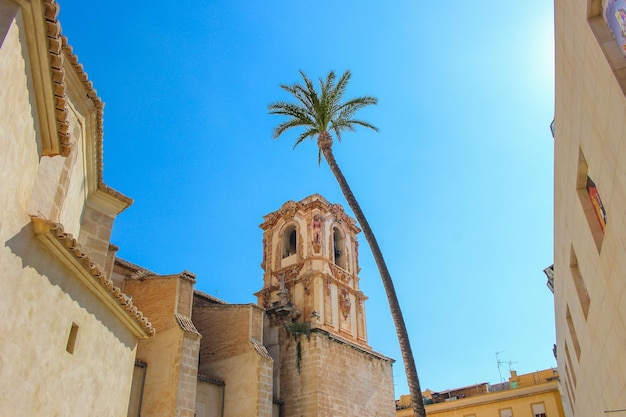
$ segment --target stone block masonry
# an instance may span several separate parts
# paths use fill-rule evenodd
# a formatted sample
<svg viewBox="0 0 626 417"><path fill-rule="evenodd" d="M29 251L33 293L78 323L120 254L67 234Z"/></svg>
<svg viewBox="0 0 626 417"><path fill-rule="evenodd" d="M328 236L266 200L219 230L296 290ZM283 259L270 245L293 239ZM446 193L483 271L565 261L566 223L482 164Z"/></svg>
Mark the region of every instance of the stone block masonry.
<svg viewBox="0 0 626 417"><path fill-rule="evenodd" d="M361 417L374 417L395 416L395 406L392 375L392 360L369 350L343 340L324 331L314 330L309 337L302 335L296 337L281 328L281 365L280 370L281 398L284 402L284 417L349 417L357 415Z"/></svg>

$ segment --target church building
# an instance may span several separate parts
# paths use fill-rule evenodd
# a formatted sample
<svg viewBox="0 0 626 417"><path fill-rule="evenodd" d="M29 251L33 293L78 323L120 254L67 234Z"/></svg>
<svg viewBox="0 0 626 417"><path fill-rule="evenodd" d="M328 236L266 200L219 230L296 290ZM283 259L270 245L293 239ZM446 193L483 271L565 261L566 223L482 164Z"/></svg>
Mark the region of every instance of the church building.
<svg viewBox="0 0 626 417"><path fill-rule="evenodd" d="M60 8L54 0L0 0L0 170L2 174L0 224L0 415L172 417L349 417L392 417L395 413L391 359L372 350L367 341L365 306L367 298L359 288L357 225L340 207L315 194L298 202L290 201L262 219L262 274L256 294L258 304L229 304L196 289L196 276L189 271L164 276L116 256L118 248L109 241L116 216L132 204L132 200L103 183L103 104L56 19Z"/></svg>

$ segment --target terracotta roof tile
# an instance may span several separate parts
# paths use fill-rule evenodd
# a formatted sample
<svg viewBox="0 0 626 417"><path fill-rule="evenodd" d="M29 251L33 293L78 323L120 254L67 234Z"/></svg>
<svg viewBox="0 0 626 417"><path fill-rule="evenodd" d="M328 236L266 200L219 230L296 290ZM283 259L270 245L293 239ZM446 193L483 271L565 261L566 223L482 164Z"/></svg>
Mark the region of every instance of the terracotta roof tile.
<svg viewBox="0 0 626 417"><path fill-rule="evenodd" d="M254 338L250 338L250 340L255 349L260 356L263 357L267 359L273 359L269 354L266 347L261 343L255 339Z"/></svg>
<svg viewBox="0 0 626 417"><path fill-rule="evenodd" d="M40 235L52 235L69 254L78 261L78 262L89 275L105 289L108 293L127 313L147 334L151 336L155 334L155 330L149 321L137 307L133 305L132 298L113 285L113 281L105 276L96 265L92 262L87 254L82 252L75 238L70 233L65 233L61 224L52 222L37 216L31 216L35 234Z"/></svg>
<svg viewBox="0 0 626 417"><path fill-rule="evenodd" d="M194 325L191 319L185 316L178 313L175 313L175 317L178 324L181 329L187 332L193 333L197 335L201 335L200 334Z"/></svg>
<svg viewBox="0 0 626 417"><path fill-rule="evenodd" d="M59 6L55 0L44 0L45 10L44 15L46 26L50 67L52 74L53 87L58 135L60 140L60 154L68 157L70 150L70 142L65 77L63 66L64 60L68 60L87 91L87 96L92 102L96 111L96 134L98 189L126 203L127 207L134 203L132 199L104 184L103 179L103 112L104 104L97 94L82 65L75 54L66 37L62 35L61 25L58 20Z"/></svg>
<svg viewBox="0 0 626 417"><path fill-rule="evenodd" d="M63 69L64 55L63 57L62 46L63 42L61 34L61 26L58 20L59 6L54 0L44 0L45 11L44 15L46 26L46 35L48 42L48 52L53 85L53 92L55 99L55 108L57 125L59 138L60 154L63 156L68 156L70 152L70 138L65 126L68 125L65 87L65 77Z"/></svg>

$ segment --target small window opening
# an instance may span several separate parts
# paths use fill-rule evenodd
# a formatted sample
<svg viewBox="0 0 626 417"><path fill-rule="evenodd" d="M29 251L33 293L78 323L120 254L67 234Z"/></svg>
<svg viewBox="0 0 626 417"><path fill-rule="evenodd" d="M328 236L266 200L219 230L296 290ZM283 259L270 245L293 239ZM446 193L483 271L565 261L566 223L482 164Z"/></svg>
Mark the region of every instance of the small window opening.
<svg viewBox="0 0 626 417"><path fill-rule="evenodd" d="M623 37L626 30L626 13L625 6L623 1L618 1L602 0L602 16L605 22L618 45L620 51L623 56L626 56L626 39Z"/></svg>
<svg viewBox="0 0 626 417"><path fill-rule="evenodd" d="M573 246L572 245L570 253L570 271L573 282L576 289L579 300L581 307L585 320L587 319L590 305L590 298L585 284L581 273L579 267L578 260L575 253Z"/></svg>
<svg viewBox="0 0 626 417"><path fill-rule="evenodd" d="M339 229L335 228L333 234L333 249L334 263L338 266L345 269L346 267L346 258L344 240L342 235Z"/></svg>
<svg viewBox="0 0 626 417"><path fill-rule="evenodd" d="M534 417L546 417L546 413L544 403L536 403L531 405L533 414Z"/></svg>
<svg viewBox="0 0 626 417"><path fill-rule="evenodd" d="M596 185L590 177L587 177L586 188L590 201L592 205L598 222L600 226L602 233L604 233L607 218L605 209L604 207Z"/></svg>
<svg viewBox="0 0 626 417"><path fill-rule="evenodd" d="M66 347L66 351L71 354L73 354L75 346L76 339L79 326L75 323L72 323Z"/></svg>
<svg viewBox="0 0 626 417"><path fill-rule="evenodd" d="M499 412L500 417L513 417L512 409L511 408L507 408L505 409L500 409Z"/></svg>
<svg viewBox="0 0 626 417"><path fill-rule="evenodd" d="M599 252L600 252L604 235L604 231L607 221L607 216L597 186L588 174L588 165L582 150L579 150L579 159L576 186L578 195L594 241Z"/></svg>
<svg viewBox="0 0 626 417"><path fill-rule="evenodd" d="M294 225L287 227L284 233L283 238L283 259L290 256L296 254L297 250L297 233L296 229Z"/></svg>
<svg viewBox="0 0 626 417"><path fill-rule="evenodd" d="M566 356L568 366L565 367L567 373L567 377L571 379L569 384L571 384L573 380L573 385L575 388L577 384L577 380L572 361L569 349L567 342L564 344ZM571 370L571 375L569 372L570 368Z"/></svg>
<svg viewBox="0 0 626 417"><path fill-rule="evenodd" d="M566 305L566 319L572 340L574 349L576 354L577 360L580 361L581 349L579 341L573 321L570 310L569 305Z"/></svg>

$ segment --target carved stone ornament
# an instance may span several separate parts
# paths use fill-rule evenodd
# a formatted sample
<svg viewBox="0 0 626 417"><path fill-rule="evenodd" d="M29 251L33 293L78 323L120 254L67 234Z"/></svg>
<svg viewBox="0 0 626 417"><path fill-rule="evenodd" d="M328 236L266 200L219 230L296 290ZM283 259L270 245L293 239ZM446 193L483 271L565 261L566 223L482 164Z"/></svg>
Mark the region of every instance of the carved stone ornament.
<svg viewBox="0 0 626 417"><path fill-rule="evenodd" d="M262 290L262 296L263 308L269 308L270 304L270 297L271 287L269 287L267 288Z"/></svg>
<svg viewBox="0 0 626 417"><path fill-rule="evenodd" d="M303 282L304 292L307 296L311 294L311 281L310 277L306 277L308 278L303 279L302 284Z"/></svg>
<svg viewBox="0 0 626 417"><path fill-rule="evenodd" d="M329 265L332 275L341 282L349 285L351 283L352 279L352 275L346 271L339 267L334 264L330 263Z"/></svg>
<svg viewBox="0 0 626 417"><path fill-rule="evenodd" d="M261 269L266 270L268 266L267 264L266 264L268 260L268 255L270 252L271 237L266 236L264 235L262 240L263 248L263 255L261 265Z"/></svg>
<svg viewBox="0 0 626 417"><path fill-rule="evenodd" d="M348 290L344 288L341 292L340 299L340 305L342 313L345 319L349 317L351 309L351 303L350 296Z"/></svg>
<svg viewBox="0 0 626 417"><path fill-rule="evenodd" d="M326 289L326 293L329 294L331 293L331 287L332 281L331 277L326 277L325 283L326 283L325 287Z"/></svg>
<svg viewBox="0 0 626 417"><path fill-rule="evenodd" d="M285 221L289 221L293 219L294 218L296 213L300 208L302 205L299 203L294 202L296 201L288 201L283 205L279 211L279 214L283 217Z"/></svg>
<svg viewBox="0 0 626 417"><path fill-rule="evenodd" d="M311 232L313 248L315 253L320 253L322 245L322 233L323 229L322 227L324 218L321 214L317 213L312 217L311 228Z"/></svg>
<svg viewBox="0 0 626 417"><path fill-rule="evenodd" d="M273 276L276 277L276 281L279 282L281 274L283 276L284 282L289 282L295 280L299 275L301 271L304 266L304 262L299 262L301 263L294 264L280 270L273 272Z"/></svg>
<svg viewBox="0 0 626 417"><path fill-rule="evenodd" d="M362 292L358 292L357 295L357 303L359 310L363 310L363 305L366 298Z"/></svg>
<svg viewBox="0 0 626 417"><path fill-rule="evenodd" d="M332 204L330 210L335 219L338 223L341 223L347 219L347 216L342 206L338 204Z"/></svg>

